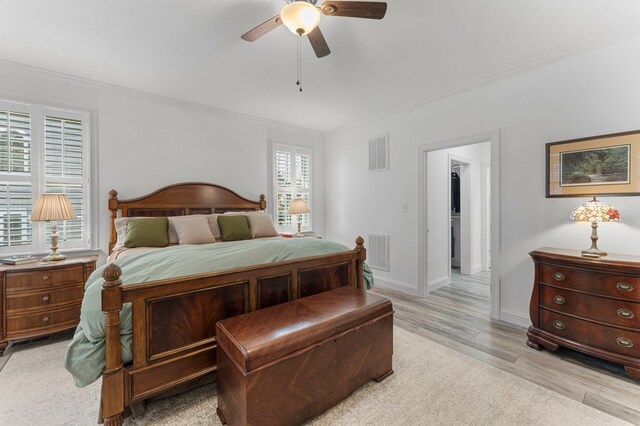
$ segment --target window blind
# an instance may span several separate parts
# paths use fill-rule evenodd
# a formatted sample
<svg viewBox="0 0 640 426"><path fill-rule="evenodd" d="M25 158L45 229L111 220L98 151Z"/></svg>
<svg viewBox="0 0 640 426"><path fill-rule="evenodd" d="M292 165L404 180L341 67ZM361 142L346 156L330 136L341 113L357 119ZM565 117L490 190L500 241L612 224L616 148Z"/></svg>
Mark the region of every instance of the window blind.
<svg viewBox="0 0 640 426"><path fill-rule="evenodd" d="M29 174L31 171L31 120L29 114L15 112L4 110L0 110L0 173L17 174Z"/></svg>
<svg viewBox="0 0 640 426"><path fill-rule="evenodd" d="M288 212L294 197L302 197L311 210L311 151L305 148L273 144L273 160L274 186L273 191L275 202L274 209L277 229L281 231L291 231L296 226L291 216ZM311 214L304 214L302 224L303 230L311 230Z"/></svg>
<svg viewBox="0 0 640 426"><path fill-rule="evenodd" d="M49 249L50 235L50 224L30 222L31 208L42 193L63 193L68 196L78 219L58 223L59 246L62 250L91 248L89 200L89 139L88 135L89 113L50 108L44 106L4 101L0 101L0 246L4 254L42 253Z"/></svg>
<svg viewBox="0 0 640 426"><path fill-rule="evenodd" d="M31 213L32 201L32 193L30 184L18 184L4 183L0 185L0 247L5 247L26 246L32 244L32 227L29 218Z"/></svg>
<svg viewBox="0 0 640 426"><path fill-rule="evenodd" d="M84 208L83 171L83 126L81 120L75 120L45 116L45 193L63 193L67 195L78 219L63 221L58 224L58 233L60 241L64 242L75 241L82 241L84 236L83 215ZM47 241L50 241L51 227L47 224Z"/></svg>

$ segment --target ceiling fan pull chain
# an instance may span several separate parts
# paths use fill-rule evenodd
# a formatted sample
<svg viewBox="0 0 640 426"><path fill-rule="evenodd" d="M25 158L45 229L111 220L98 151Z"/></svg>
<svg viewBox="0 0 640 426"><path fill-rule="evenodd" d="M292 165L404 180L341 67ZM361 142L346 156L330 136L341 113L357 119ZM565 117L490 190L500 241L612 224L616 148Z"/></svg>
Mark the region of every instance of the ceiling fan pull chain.
<svg viewBox="0 0 640 426"><path fill-rule="evenodd" d="M297 83L296 83L299 87L299 91L302 92L302 61L301 40L302 36L301 35L298 37L297 44Z"/></svg>

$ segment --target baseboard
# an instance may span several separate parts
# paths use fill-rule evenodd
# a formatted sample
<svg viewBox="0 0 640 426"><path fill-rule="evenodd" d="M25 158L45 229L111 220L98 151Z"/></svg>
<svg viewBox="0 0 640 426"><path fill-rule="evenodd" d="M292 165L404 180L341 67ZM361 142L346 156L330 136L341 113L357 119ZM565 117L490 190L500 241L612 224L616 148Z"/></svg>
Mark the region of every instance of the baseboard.
<svg viewBox="0 0 640 426"><path fill-rule="evenodd" d="M432 281L428 283L428 291L429 293L438 289L446 286L450 284L451 280L449 276L446 276Z"/></svg>
<svg viewBox="0 0 640 426"><path fill-rule="evenodd" d="M407 283L401 282L399 281L374 277L374 287L380 287L399 291L403 293L415 296L420 296L419 293L418 288Z"/></svg>
<svg viewBox="0 0 640 426"><path fill-rule="evenodd" d="M505 309L500 309L500 320L514 324L523 327L528 327L531 325L531 321L528 315L517 312Z"/></svg>

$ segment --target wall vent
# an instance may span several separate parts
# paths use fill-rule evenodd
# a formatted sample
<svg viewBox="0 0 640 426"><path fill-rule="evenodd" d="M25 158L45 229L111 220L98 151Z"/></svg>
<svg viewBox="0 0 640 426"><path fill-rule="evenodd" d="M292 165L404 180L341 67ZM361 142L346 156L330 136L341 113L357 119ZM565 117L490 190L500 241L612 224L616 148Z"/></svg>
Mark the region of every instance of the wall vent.
<svg viewBox="0 0 640 426"><path fill-rule="evenodd" d="M369 171L381 171L389 169L389 157L388 134L387 134L369 139Z"/></svg>
<svg viewBox="0 0 640 426"><path fill-rule="evenodd" d="M367 262L370 267L386 271L390 271L389 264L389 234L380 234L368 233L367 258Z"/></svg>

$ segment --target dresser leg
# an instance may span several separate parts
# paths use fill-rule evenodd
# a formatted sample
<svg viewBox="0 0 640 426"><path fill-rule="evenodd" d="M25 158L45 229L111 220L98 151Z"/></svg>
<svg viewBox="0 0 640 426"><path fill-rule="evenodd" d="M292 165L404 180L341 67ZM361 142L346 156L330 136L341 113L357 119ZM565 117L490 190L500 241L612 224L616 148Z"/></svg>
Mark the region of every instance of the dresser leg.
<svg viewBox="0 0 640 426"><path fill-rule="evenodd" d="M535 343L528 339L526 343L529 347L534 349L540 351L542 350L542 346L536 343Z"/></svg>
<svg viewBox="0 0 640 426"><path fill-rule="evenodd" d="M632 378L638 380L640 380L640 369L638 368L628 366L624 366L625 369L628 375Z"/></svg>
<svg viewBox="0 0 640 426"><path fill-rule="evenodd" d="M9 342L0 342L0 356L3 356L4 353L9 344Z"/></svg>

